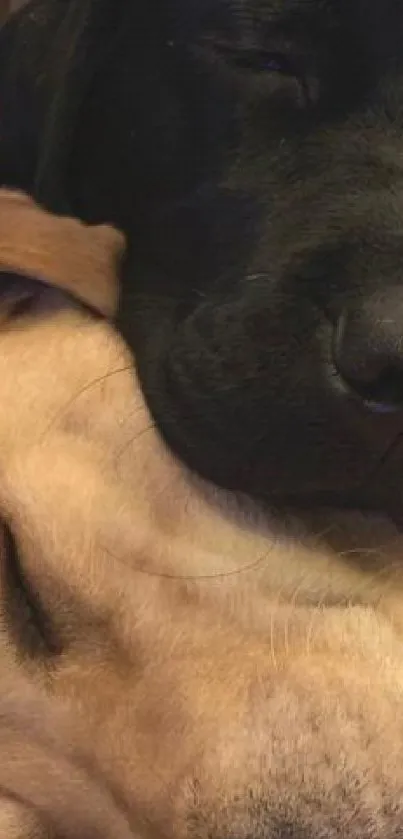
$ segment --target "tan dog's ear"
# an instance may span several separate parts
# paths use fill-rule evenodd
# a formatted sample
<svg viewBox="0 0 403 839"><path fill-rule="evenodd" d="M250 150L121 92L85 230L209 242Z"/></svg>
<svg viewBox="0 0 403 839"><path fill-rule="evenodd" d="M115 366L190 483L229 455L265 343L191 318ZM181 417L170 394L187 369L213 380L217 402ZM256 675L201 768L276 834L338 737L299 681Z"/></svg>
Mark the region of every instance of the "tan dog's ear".
<svg viewBox="0 0 403 839"><path fill-rule="evenodd" d="M124 235L109 225L90 226L76 219L56 216L38 206L33 199L23 193L0 189L0 271L13 273L43 282L66 291L105 316L112 317L116 312L118 297L118 265L124 251L125 244Z"/></svg>

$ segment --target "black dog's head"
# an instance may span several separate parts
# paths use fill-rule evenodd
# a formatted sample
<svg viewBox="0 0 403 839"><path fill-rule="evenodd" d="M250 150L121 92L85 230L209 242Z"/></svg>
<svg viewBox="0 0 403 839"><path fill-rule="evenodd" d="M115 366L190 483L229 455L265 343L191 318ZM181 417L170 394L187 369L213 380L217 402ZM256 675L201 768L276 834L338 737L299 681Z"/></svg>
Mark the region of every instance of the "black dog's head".
<svg viewBox="0 0 403 839"><path fill-rule="evenodd" d="M401 482L400 447L403 418L403 5L397 0L97 0L92 2L95 27L83 20L84 37L75 50L65 36L63 57L70 59L65 116L71 106L65 152L59 176L68 206L88 220L117 222L128 233L130 249L123 279L120 327L134 351L148 404L166 441L188 465L216 483L277 502L367 505L398 511ZM56 47L71 3L61 0L37 0L2 32L3 73L0 106L3 133L0 155L3 182L33 189L39 139L61 84L55 69Z"/></svg>

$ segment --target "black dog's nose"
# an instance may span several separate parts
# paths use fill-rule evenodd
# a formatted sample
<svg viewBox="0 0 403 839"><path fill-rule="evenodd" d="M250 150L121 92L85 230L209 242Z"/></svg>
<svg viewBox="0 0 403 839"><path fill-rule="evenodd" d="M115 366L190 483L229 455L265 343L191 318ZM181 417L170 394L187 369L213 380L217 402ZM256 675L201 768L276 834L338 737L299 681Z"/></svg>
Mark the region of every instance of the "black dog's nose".
<svg viewBox="0 0 403 839"><path fill-rule="evenodd" d="M378 294L366 299L358 306L346 308L339 318L335 332L334 351L334 362L338 372L346 384L359 395L366 404L374 410L383 411L391 411L403 409L403 288L382 295Z"/></svg>

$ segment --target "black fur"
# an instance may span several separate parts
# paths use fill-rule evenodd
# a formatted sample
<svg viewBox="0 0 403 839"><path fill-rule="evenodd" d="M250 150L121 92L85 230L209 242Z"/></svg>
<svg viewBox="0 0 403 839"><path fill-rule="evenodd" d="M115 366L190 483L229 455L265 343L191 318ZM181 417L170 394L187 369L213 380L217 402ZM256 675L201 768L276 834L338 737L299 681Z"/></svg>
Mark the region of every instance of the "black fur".
<svg viewBox="0 0 403 839"><path fill-rule="evenodd" d="M6 27L1 35L0 174L3 183L39 190L40 197L95 221L113 221L127 232L131 246L124 273L119 325L135 354L145 395L163 436L184 461L210 480L275 502L358 504L393 510L400 485L400 435L403 431L403 40L403 3L393 0L92 0L76 30L61 27L71 4L66 0L35 0ZM55 56L66 58L63 72L55 72Z"/></svg>

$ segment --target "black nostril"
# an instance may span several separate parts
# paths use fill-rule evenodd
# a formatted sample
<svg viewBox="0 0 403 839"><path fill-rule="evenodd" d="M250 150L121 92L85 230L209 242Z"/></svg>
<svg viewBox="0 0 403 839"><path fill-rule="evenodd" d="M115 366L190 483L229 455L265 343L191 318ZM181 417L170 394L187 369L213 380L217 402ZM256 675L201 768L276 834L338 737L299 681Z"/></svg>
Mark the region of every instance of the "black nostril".
<svg viewBox="0 0 403 839"><path fill-rule="evenodd" d="M336 368L343 381L373 410L384 411L395 411L403 408L403 289L385 296L375 295L363 302L360 306L345 309L339 319L335 330L333 355Z"/></svg>

